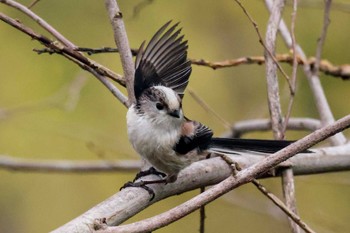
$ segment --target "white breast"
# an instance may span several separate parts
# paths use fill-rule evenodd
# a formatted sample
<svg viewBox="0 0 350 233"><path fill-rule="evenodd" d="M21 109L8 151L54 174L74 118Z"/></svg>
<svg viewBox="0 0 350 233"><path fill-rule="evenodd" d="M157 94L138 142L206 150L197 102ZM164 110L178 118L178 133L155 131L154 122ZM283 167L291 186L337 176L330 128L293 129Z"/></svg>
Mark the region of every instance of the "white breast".
<svg viewBox="0 0 350 233"><path fill-rule="evenodd" d="M175 118L176 122L163 121L159 122L154 119L148 119L148 117L144 115L140 115L136 113L134 106L129 108L127 115L127 123L129 139L134 148L140 155L148 160L155 168L168 174L171 173L177 172L186 166L179 156L176 153L173 149L174 146L177 142L180 136L181 130L181 121Z"/></svg>

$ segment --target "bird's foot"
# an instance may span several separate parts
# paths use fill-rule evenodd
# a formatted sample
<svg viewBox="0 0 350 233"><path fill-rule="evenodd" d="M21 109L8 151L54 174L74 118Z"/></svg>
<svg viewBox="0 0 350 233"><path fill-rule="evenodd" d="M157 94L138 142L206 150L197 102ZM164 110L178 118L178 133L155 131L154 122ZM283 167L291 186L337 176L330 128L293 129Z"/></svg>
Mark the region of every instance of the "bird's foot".
<svg viewBox="0 0 350 233"><path fill-rule="evenodd" d="M156 175L161 177L162 178L166 177L166 174L157 170L153 167L149 168L150 169L143 171L139 171L141 172L137 173L133 181L134 182L139 179L145 176L150 175Z"/></svg>
<svg viewBox="0 0 350 233"><path fill-rule="evenodd" d="M143 171L141 171L138 173L137 174L132 182L130 181L124 184L120 189L121 190L125 188L132 187L137 187L142 188L148 192L151 197L150 200L151 201L154 199L155 195L154 190L147 186L147 185L152 184L162 183L166 184L168 180L163 178L167 175L166 174L158 171L155 168L151 167L150 169ZM151 174L157 175L161 177L161 179L157 180L150 180L142 181L144 180L138 181L136 183L136 180L148 175L153 175Z"/></svg>

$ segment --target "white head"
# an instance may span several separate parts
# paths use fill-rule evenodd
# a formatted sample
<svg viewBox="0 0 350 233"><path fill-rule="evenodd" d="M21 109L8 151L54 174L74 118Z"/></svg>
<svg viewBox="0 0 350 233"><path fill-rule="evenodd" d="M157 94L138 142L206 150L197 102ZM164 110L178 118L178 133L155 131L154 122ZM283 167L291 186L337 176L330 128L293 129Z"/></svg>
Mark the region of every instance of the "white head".
<svg viewBox="0 0 350 233"><path fill-rule="evenodd" d="M175 92L170 88L163 86L154 86L145 90L141 95L138 100L136 106L135 104L137 114L139 114L150 120L156 124L168 124L172 123L178 126L182 123L184 118L182 110L181 99L176 92Z"/></svg>

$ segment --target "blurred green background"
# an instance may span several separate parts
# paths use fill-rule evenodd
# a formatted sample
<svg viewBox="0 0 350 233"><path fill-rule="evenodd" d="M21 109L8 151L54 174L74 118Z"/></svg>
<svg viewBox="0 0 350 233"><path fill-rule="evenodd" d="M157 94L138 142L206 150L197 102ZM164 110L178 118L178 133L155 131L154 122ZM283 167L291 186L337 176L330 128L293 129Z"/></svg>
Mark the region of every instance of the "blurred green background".
<svg viewBox="0 0 350 233"><path fill-rule="evenodd" d="M58 55L36 54L32 48L43 48L40 44L0 21L0 150L0 154L23 158L44 159L94 160L101 159L138 159L127 140L125 119L126 109L94 77L83 71L76 65ZM117 174L106 173L88 174L54 174L0 170L0 232L47 232L64 224L115 193L123 183L133 178L133 173ZM125 1L119 1L131 46L136 49L144 39L149 40L159 27L169 20L180 21L189 44L189 57L216 61L247 56L262 55L263 51L253 26L234 1ZM194 66L189 86L221 116L229 122L268 117L265 77L265 66L243 65L238 67L218 70ZM301 217L317 232L347 232L350 227L349 217L350 209L350 172L342 173L296 177L297 203ZM207 232L290 232L285 218L269 201L249 184L230 193L210 204L207 209ZM87 0L40 1L33 10L78 46L98 48L104 46L114 47L114 39L103 1ZM350 63L350 53L348 45L350 39L350 24L349 4L331 11L331 23L322 56L335 64ZM296 29L296 38L308 56L315 55L317 40L321 31L323 15L323 1L310 1L312 8L304 3L298 10ZM335 117L339 118L349 113L350 105L350 83L321 74L321 79ZM298 90L292 115L300 117L318 117L308 85L303 73L298 71ZM219 135L225 132L224 126L214 117L199 106L188 94L184 100L184 108L187 116L200 121L209 126ZM87 80L81 92L77 105L68 111L48 104L52 99L61 103L65 103L62 89L79 76L84 76ZM196 195L199 191L193 191L158 203L135 217L132 221L154 215L175 206ZM268 15L263 1L242 1L258 24L260 31L264 36ZM198 228L198 212L156 232L196 232ZM51 37L32 21L19 12L0 3L0 11ZM118 54L102 54L91 57L122 75ZM280 180L276 178L262 181L270 190L281 196ZM281 77L281 99L285 110L289 99L287 85ZM284 13L285 20L290 24L291 1L289 1ZM253 133L246 137L272 138L271 133ZM283 41L278 41L278 53L288 53ZM301 137L306 133L290 132L287 138L294 139ZM287 73L291 74L291 67L282 64ZM28 6L33 0L27 0L20 2Z"/></svg>

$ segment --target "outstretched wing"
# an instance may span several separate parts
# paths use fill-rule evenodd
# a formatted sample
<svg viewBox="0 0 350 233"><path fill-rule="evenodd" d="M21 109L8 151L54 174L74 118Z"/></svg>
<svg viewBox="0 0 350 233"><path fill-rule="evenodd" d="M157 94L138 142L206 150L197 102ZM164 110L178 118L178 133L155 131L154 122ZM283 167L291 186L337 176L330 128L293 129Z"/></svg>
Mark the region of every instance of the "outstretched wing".
<svg viewBox="0 0 350 233"><path fill-rule="evenodd" d="M175 151L179 154L185 154L191 151L196 148L200 151L202 151L206 150L210 142L213 135L213 134L212 130L207 127L199 122L193 121L188 121L188 123L193 125L193 131L194 132L189 135L183 135L177 143L174 148Z"/></svg>
<svg viewBox="0 0 350 233"><path fill-rule="evenodd" d="M144 51L144 41L142 44L137 55L135 63L136 69L135 74L134 87L136 99L140 96L144 90L152 86L159 85L163 85L172 89L178 93L181 98L187 85L191 71L191 64L189 60L187 60L187 47L188 49L187 41L183 41L183 35L178 37L181 31L181 28L175 31L174 31L178 24L177 23L165 32L164 32L171 22L170 20L156 32Z"/></svg>

